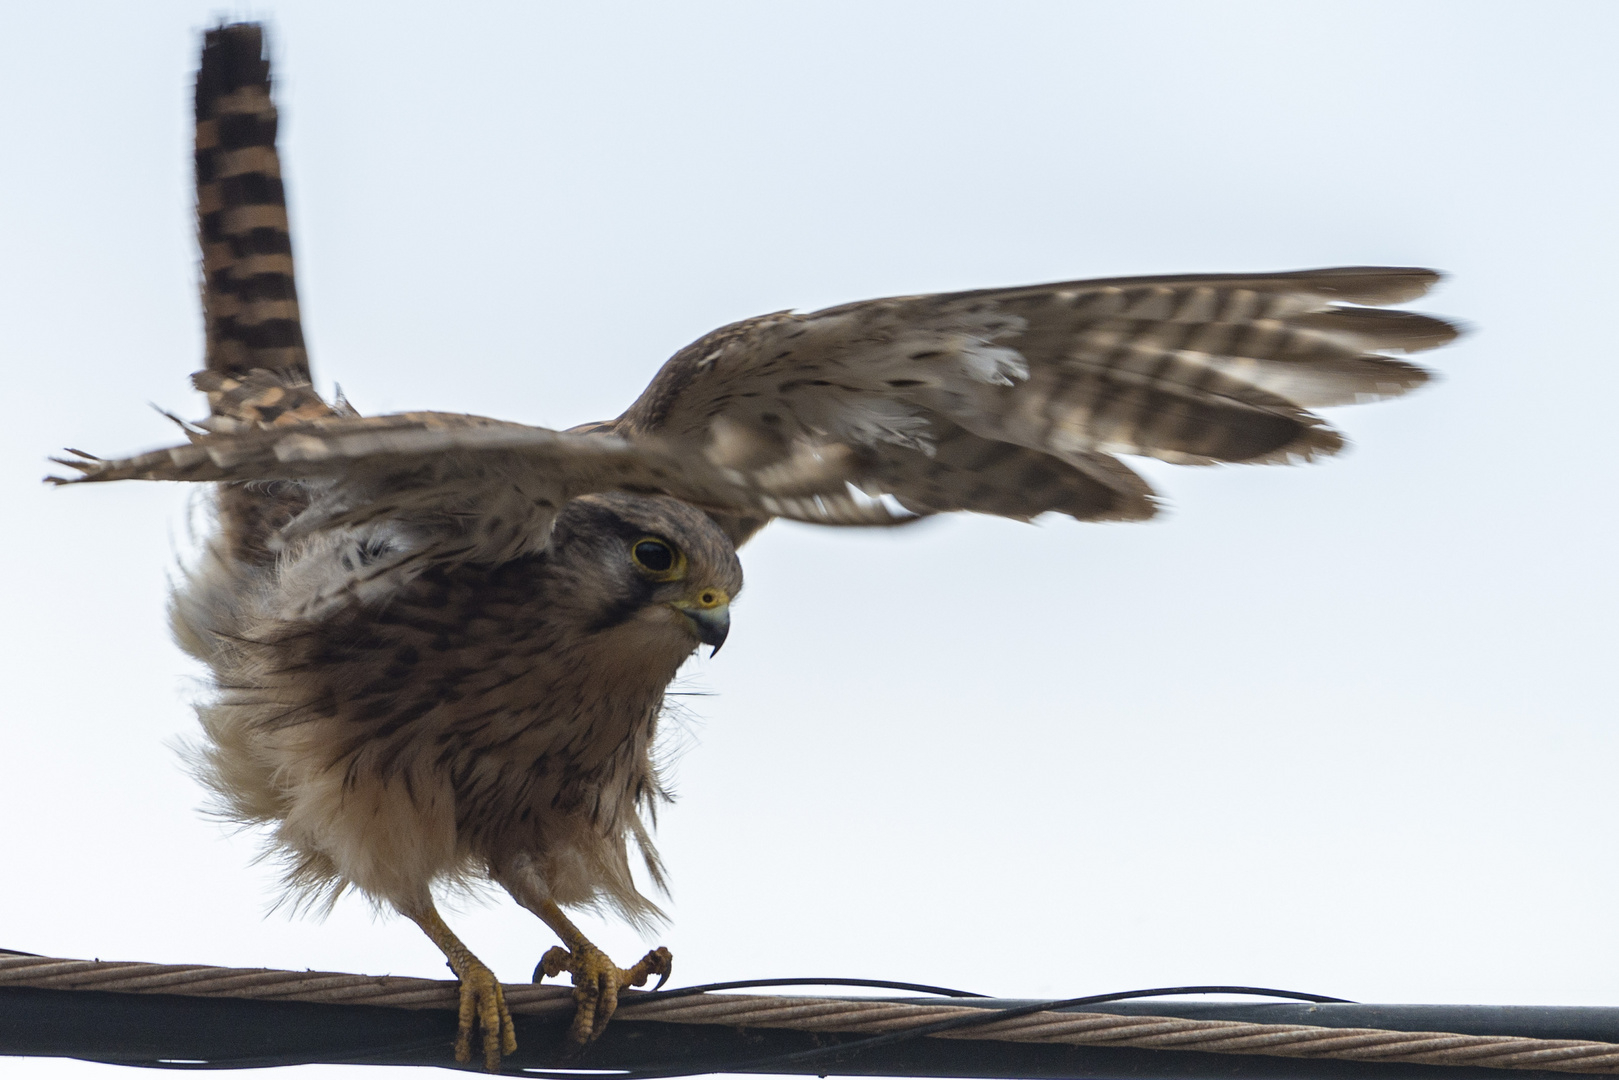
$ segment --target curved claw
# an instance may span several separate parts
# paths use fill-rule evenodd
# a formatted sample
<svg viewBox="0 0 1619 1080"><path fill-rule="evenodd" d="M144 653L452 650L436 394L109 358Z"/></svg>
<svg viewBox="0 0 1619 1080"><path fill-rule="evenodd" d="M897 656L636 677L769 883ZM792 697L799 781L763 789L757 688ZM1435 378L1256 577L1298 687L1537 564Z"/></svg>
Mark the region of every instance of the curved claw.
<svg viewBox="0 0 1619 1080"><path fill-rule="evenodd" d="M553 977L567 970L570 956L568 950L559 946L553 946L545 952L535 969L531 981L536 984L541 983L545 977Z"/></svg>
<svg viewBox="0 0 1619 1080"><path fill-rule="evenodd" d="M660 978L652 990L657 991L667 982L672 973L672 955L666 947L660 946L648 952L636 965L624 972L628 985L638 987L643 986L650 975L657 974Z"/></svg>
<svg viewBox="0 0 1619 1080"><path fill-rule="evenodd" d="M672 957L667 948L659 947L650 951L630 969L620 969L603 953L587 942L581 942L573 951L554 946L545 953L535 971L534 982L568 971L573 977L576 1012L569 1034L569 1041L579 1047L587 1046L601 1036L617 1007L619 990L625 986L642 987L653 973L659 975L658 988L666 982L672 970Z"/></svg>

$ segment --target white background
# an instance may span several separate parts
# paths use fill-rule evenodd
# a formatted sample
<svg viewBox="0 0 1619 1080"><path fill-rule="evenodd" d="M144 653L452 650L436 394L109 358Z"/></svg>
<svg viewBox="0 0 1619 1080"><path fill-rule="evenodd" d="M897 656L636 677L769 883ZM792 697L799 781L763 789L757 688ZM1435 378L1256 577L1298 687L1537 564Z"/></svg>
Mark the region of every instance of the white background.
<svg viewBox="0 0 1619 1080"><path fill-rule="evenodd" d="M926 3L375 5L289 2L229 13L272 19L301 296L319 385L339 381L361 410L456 409L557 426L616 415L672 351L715 325L760 312L892 294L1105 275L1373 263L1435 265L1454 277L1419 308L1464 318L1476 332L1431 359L1443 381L1409 400L1336 412L1357 446L1349 456L1307 469L1147 469L1173 510L1148 526L951 519L888 536L775 525L744 550L748 581L727 649L688 668L690 731L660 836L676 885L666 932L679 983L769 975L866 975L938 982L1005 996L1060 996L1171 983L1250 982L1387 1002L1619 1004L1615 777L1614 354L1617 7L1602 3ZM253 841L198 818L201 796L169 746L191 729L192 669L167 639L163 598L183 535L185 491L150 485L50 492L37 482L56 446L122 454L175 437L146 402L197 415L185 378L201 357L191 217L189 93L199 33L219 12L199 0L14 5L0 19L0 316L4 375L0 774L0 946L56 955L446 976L440 956L414 927L347 901L324 923L263 915L275 891ZM523 980L550 938L504 899L451 920L504 979ZM8 1060L6 1076L112 1076L111 1066ZM586 927L624 961L648 946L620 925Z"/></svg>

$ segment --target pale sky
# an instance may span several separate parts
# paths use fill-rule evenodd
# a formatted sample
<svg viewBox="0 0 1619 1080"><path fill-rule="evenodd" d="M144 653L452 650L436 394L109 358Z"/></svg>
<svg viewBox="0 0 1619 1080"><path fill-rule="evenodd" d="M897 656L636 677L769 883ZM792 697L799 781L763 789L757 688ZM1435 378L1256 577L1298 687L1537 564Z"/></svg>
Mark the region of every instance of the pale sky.
<svg viewBox="0 0 1619 1080"><path fill-rule="evenodd" d="M772 975L883 976L1033 998L1211 981L1288 987L1374 1002L1619 1004L1614 508L1612 297L1619 296L1619 71L1613 62L1619 7L1605 3L784 3L376 5L288 0L229 12L271 20L303 312L319 386L338 382L363 412L436 407L560 427L617 414L674 350L714 326L760 312L894 294L1108 275L1376 264L1436 266L1453 276L1418 308L1463 319L1474 333L1429 359L1439 384L1398 402L1334 411L1355 449L1328 463L1294 469L1146 467L1172 512L1146 526L955 518L880 536L775 524L742 552L748 578L725 651L688 667L690 725L659 836L675 885L667 931L677 984ZM60 956L447 976L439 953L413 926L347 901L324 923L264 914L275 894L254 842L199 817L202 796L171 748L191 731L195 671L167 639L163 595L184 543L184 490L140 485L50 492L37 482L58 446L121 455L175 436L147 403L198 416L186 376L201 360L191 216L189 91L201 32L220 9L191 0L12 5L0 19L0 296L8 420L1 435L4 711L0 724L0 946ZM505 980L520 981L553 940L540 923L502 898L449 919ZM6 1077L110 1078L108 1065L12 1059ZM626 962L649 945L625 927L586 919L598 943ZM300 1080L380 1072L308 1067Z"/></svg>

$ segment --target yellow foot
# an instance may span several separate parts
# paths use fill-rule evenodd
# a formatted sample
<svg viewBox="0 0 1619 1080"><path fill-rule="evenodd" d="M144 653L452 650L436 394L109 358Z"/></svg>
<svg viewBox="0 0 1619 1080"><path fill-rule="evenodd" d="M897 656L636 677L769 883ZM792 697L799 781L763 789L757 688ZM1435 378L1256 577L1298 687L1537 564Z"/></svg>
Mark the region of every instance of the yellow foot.
<svg viewBox="0 0 1619 1080"><path fill-rule="evenodd" d="M465 1064L471 1061L471 1040L475 1024L482 1029L485 1068L491 1073L499 1071L502 1055L514 1053L516 1049L515 1031L500 984L490 969L468 953L457 974L460 980L459 1025L454 1051L457 1062Z"/></svg>
<svg viewBox="0 0 1619 1080"><path fill-rule="evenodd" d="M619 990L625 986L642 987L653 973L661 976L656 988L666 983L672 968L672 959L668 948L660 947L649 952L630 969L620 969L603 953L588 942L582 941L572 951L554 946L546 952L536 970L534 981L566 971L573 975L576 1012L569 1034L570 1041L580 1047L593 1043L602 1033L617 1007Z"/></svg>

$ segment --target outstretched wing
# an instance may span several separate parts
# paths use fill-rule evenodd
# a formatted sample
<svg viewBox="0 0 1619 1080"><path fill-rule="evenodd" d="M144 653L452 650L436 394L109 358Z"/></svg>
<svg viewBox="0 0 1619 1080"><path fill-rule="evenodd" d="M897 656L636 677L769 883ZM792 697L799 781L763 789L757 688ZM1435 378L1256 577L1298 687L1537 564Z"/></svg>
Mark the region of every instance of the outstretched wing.
<svg viewBox="0 0 1619 1080"><path fill-rule="evenodd" d="M123 459L103 459L78 451L53 460L80 473L72 478L48 477L55 484L129 480L185 481L245 485L280 482L296 484L307 493L306 508L279 531L284 538L389 519L420 524L496 518L508 502L515 517L547 518L564 500L607 491L670 496L716 512L761 513L825 525L875 525L907 522L911 517L849 491L849 478L858 471L854 456L843 447L802 447L793 456L751 469L719 465L656 437L564 432L470 415L423 412L366 417L336 416L284 426L266 426L231 433L195 433L190 442ZM545 537L513 520L502 533L533 551L544 546ZM523 552L487 542L468 550L472 561L496 561Z"/></svg>
<svg viewBox="0 0 1619 1080"><path fill-rule="evenodd" d="M77 458L55 459L80 473L70 483L139 479L221 483L222 490L251 492L266 485L297 494L301 510L279 527L270 542L285 573L292 562L308 561L320 572L301 614L314 615L334 601L377 597L430 565L503 562L545 548L558 510L574 497L608 491L670 496L722 516L777 516L826 525L884 525L911 520L879 503L850 494L851 454L805 450L791 458L750 470L719 466L657 438L569 433L459 414L413 413L362 418L336 416L293 424L195 435L190 443L125 459L103 460L75 451ZM310 544L323 545L321 558L299 560Z"/></svg>
<svg viewBox="0 0 1619 1080"><path fill-rule="evenodd" d="M1344 440L1308 409L1399 395L1428 381L1425 370L1388 355L1433 348L1454 339L1458 328L1438 318L1375 306L1415 300L1440 278L1430 269L1352 267L1257 275L1201 275L1108 279L867 301L805 314L777 313L723 327L677 353L610 430L657 435L704 447L717 462L758 467L805 443L843 443L860 450L859 487L890 495L915 512L968 510L1026 519L1054 510L1082 520L1138 520L1155 513L1152 489L1114 455L1141 455L1179 464L1291 462L1336 453ZM739 541L763 521L732 523Z"/></svg>

